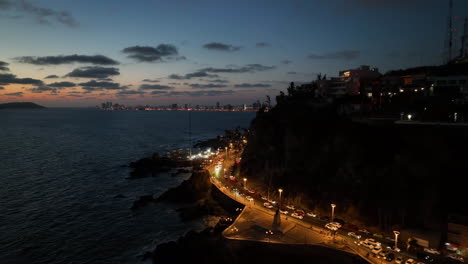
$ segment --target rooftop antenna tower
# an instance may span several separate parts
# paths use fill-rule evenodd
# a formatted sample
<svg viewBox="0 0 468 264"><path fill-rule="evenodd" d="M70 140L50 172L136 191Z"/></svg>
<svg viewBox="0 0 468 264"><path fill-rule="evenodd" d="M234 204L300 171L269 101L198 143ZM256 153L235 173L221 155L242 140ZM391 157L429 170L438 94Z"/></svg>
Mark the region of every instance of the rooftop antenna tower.
<svg viewBox="0 0 468 264"><path fill-rule="evenodd" d="M452 59L453 39L453 0L449 0L449 10L447 35L446 42L446 46L447 50L446 51L446 55L445 62L449 64Z"/></svg>
<svg viewBox="0 0 468 264"><path fill-rule="evenodd" d="M448 25L446 42L445 63L449 63L453 62L454 59L458 59L458 50L459 46L458 46L460 43L458 35L458 28L455 27L456 23L459 18L458 16L453 14L454 7L453 0L449 0L449 8ZM462 43L461 52L463 52L464 46L463 41Z"/></svg>
<svg viewBox="0 0 468 264"><path fill-rule="evenodd" d="M191 109L188 109L189 117L189 154L191 158L192 155L192 146L191 131Z"/></svg>
<svg viewBox="0 0 468 264"><path fill-rule="evenodd" d="M465 18L464 23L464 32L461 41L462 44L460 52L460 56L462 59L467 58L468 54L468 18Z"/></svg>

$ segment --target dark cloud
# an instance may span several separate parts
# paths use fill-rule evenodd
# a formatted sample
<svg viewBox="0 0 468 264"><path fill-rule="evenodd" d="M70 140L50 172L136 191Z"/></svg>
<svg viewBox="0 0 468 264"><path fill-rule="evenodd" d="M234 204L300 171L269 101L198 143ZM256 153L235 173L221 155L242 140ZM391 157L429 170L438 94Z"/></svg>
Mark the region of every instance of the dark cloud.
<svg viewBox="0 0 468 264"><path fill-rule="evenodd" d="M9 63L1 61L0 62L0 71L9 71L9 68L7 67L9 64Z"/></svg>
<svg viewBox="0 0 468 264"><path fill-rule="evenodd" d="M219 84L200 84L196 83L194 84L188 84L191 88L198 89L207 89L218 88L222 88L227 87L227 85Z"/></svg>
<svg viewBox="0 0 468 264"><path fill-rule="evenodd" d="M350 60L357 59L360 55L360 51L354 50L340 50L342 51L338 51L330 53L326 53L321 55L317 54L312 54L308 55L309 60L310 59L321 60Z"/></svg>
<svg viewBox="0 0 468 264"><path fill-rule="evenodd" d="M145 82L156 83L160 82L160 80L153 79L155 80L148 79L144 79L141 81Z"/></svg>
<svg viewBox="0 0 468 264"><path fill-rule="evenodd" d="M171 90L174 88L169 86L164 85L152 84L154 85L148 84L144 84L140 85L139 89L144 90Z"/></svg>
<svg viewBox="0 0 468 264"><path fill-rule="evenodd" d="M209 73L242 73L255 72L271 70L277 68L274 66L266 66L259 64L248 64L247 66L241 67L220 68L215 68L209 67L211 68L206 68L199 70L201 71Z"/></svg>
<svg viewBox="0 0 468 264"><path fill-rule="evenodd" d="M115 94L118 96L119 96L123 97L129 95L138 95L142 96L146 93L144 91L128 90L122 90L124 91L120 91Z"/></svg>
<svg viewBox="0 0 468 264"><path fill-rule="evenodd" d="M227 80L219 79L209 80L210 79L206 80L205 81L213 83L229 83L229 81Z"/></svg>
<svg viewBox="0 0 468 264"><path fill-rule="evenodd" d="M45 79L50 79L55 78L59 78L59 76L55 75L49 75L44 78Z"/></svg>
<svg viewBox="0 0 468 264"><path fill-rule="evenodd" d="M172 91L166 94L169 96L192 96L196 97L201 96L215 96L226 95L230 95L236 93L232 90L201 90L197 91Z"/></svg>
<svg viewBox="0 0 468 264"><path fill-rule="evenodd" d="M161 44L156 47L146 46L136 46L128 47L122 50L123 53L128 54L128 57L133 59L139 62L163 62L164 60L179 59L186 59L182 56L177 58L178 53L178 49L174 45L170 44Z"/></svg>
<svg viewBox="0 0 468 264"><path fill-rule="evenodd" d="M37 20L38 24L51 24L51 20L52 21L66 25L72 27L76 27L78 24L74 17L67 11L57 10L41 7L34 4L27 0L0 0L0 10L14 10L18 12L30 15ZM10 18L22 18L23 16L15 15L17 16L10 16Z"/></svg>
<svg viewBox="0 0 468 264"><path fill-rule="evenodd" d="M234 87L239 88L264 88L271 87L271 85L270 84L254 83L241 83L243 84L238 84L234 85Z"/></svg>
<svg viewBox="0 0 468 264"><path fill-rule="evenodd" d="M75 69L71 72L66 75L66 77L87 78L96 78L101 79L120 74L118 68L110 67L91 66L89 67L82 67Z"/></svg>
<svg viewBox="0 0 468 264"><path fill-rule="evenodd" d="M213 42L203 45L203 48L211 50L224 51L233 52L231 51L236 51L240 50L241 47L239 46L235 46L227 44L216 42Z"/></svg>
<svg viewBox="0 0 468 264"><path fill-rule="evenodd" d="M118 83L113 82L101 81L91 80L91 81L80 83L78 85L88 92L98 91L107 90L124 90L129 88L126 86L122 86Z"/></svg>
<svg viewBox="0 0 468 264"><path fill-rule="evenodd" d="M71 87L75 87L76 85L76 84L72 82L65 81L63 82L56 82L49 84L46 85L50 87L60 88Z"/></svg>
<svg viewBox="0 0 468 264"><path fill-rule="evenodd" d="M282 60L281 63L283 64L287 64L285 65L290 64L293 62L290 60Z"/></svg>
<svg viewBox="0 0 468 264"><path fill-rule="evenodd" d="M266 42L257 42L256 45L256 47L267 47L271 46L271 44Z"/></svg>
<svg viewBox="0 0 468 264"><path fill-rule="evenodd" d="M14 96L19 97L23 96L23 92L15 92L13 93L9 93L3 94L9 96Z"/></svg>
<svg viewBox="0 0 468 264"><path fill-rule="evenodd" d="M168 92L166 91L154 90L156 91L152 91L151 94L152 95L166 94Z"/></svg>
<svg viewBox="0 0 468 264"><path fill-rule="evenodd" d="M10 84L25 84L38 85L42 85L43 83L41 80L29 78L17 78L16 75L10 74L0 74L0 84L5 84L3 85Z"/></svg>
<svg viewBox="0 0 468 264"><path fill-rule="evenodd" d="M50 92L56 94L58 89L59 88L54 87L50 87L46 85L41 85L43 86L34 87L36 88L29 89L29 91L35 93Z"/></svg>
<svg viewBox="0 0 468 264"><path fill-rule="evenodd" d="M75 63L87 63L97 65L117 65L120 63L106 56L100 55L92 55L94 56L72 54L74 55L45 56L41 57L29 56L24 56L15 58L15 60L21 63L24 63L38 65L55 65Z"/></svg>
<svg viewBox="0 0 468 264"><path fill-rule="evenodd" d="M185 80L193 78L200 78L204 77L209 78L214 78L219 77L218 75L214 74L209 74L205 71L195 71L197 72L189 73L184 75L172 74L168 76L169 79L180 80Z"/></svg>
<svg viewBox="0 0 468 264"><path fill-rule="evenodd" d="M70 93L65 96L79 97L84 97L82 95L78 94L72 94Z"/></svg>
<svg viewBox="0 0 468 264"><path fill-rule="evenodd" d="M287 72L288 75L294 75L298 73L294 71L293 71Z"/></svg>

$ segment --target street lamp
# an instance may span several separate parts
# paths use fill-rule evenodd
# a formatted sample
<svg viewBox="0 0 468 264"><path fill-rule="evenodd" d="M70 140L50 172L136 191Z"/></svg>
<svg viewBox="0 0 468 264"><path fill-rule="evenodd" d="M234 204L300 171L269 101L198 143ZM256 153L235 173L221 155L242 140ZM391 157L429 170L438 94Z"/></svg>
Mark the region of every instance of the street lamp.
<svg viewBox="0 0 468 264"><path fill-rule="evenodd" d="M246 184L247 178L243 178L244 184L244 189L247 190L247 188Z"/></svg>
<svg viewBox="0 0 468 264"><path fill-rule="evenodd" d="M225 149L226 153L226 158L228 155L228 149L226 145Z"/></svg>
<svg viewBox="0 0 468 264"><path fill-rule="evenodd" d="M281 202L281 195L283 191L284 190L280 188L279 190L278 188L279 196L279 201L278 205L280 208Z"/></svg>
<svg viewBox="0 0 468 264"><path fill-rule="evenodd" d="M399 231L393 231L393 232L395 236L395 251L397 251L398 247L398 237L400 233Z"/></svg>
<svg viewBox="0 0 468 264"><path fill-rule="evenodd" d="M334 216L334 210L336 206L336 204L331 204L332 210L331 221L329 222L333 222Z"/></svg>

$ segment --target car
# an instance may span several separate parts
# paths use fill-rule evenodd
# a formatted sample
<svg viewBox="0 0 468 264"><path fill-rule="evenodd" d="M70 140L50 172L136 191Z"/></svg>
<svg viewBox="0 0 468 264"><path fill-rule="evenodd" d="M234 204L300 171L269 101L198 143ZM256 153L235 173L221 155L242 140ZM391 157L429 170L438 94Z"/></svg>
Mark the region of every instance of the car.
<svg viewBox="0 0 468 264"><path fill-rule="evenodd" d="M232 191L237 192L238 190L238 189L234 187L233 189L232 187Z"/></svg>
<svg viewBox="0 0 468 264"><path fill-rule="evenodd" d="M367 248L372 249L373 249L374 245L370 243L365 241L361 241L358 245L360 245Z"/></svg>
<svg viewBox="0 0 468 264"><path fill-rule="evenodd" d="M276 201L270 199L270 200L267 201L272 204L276 204Z"/></svg>
<svg viewBox="0 0 468 264"><path fill-rule="evenodd" d="M386 257L388 253L387 251L383 250L381 251L377 254L378 259L379 258L386 259Z"/></svg>
<svg viewBox="0 0 468 264"><path fill-rule="evenodd" d="M434 257L433 259L432 255L426 253L418 252L417 254L417 258L423 260L425 261L423 262L430 263L434 262Z"/></svg>
<svg viewBox="0 0 468 264"><path fill-rule="evenodd" d="M403 262L403 258L402 257L398 257L395 259L395 263L398 264L404 263Z"/></svg>
<svg viewBox="0 0 468 264"><path fill-rule="evenodd" d="M383 238L383 235L378 233L374 233L376 234L373 234L373 236L379 238Z"/></svg>
<svg viewBox="0 0 468 264"><path fill-rule="evenodd" d="M395 242L395 239L391 237L387 237L389 236L385 237L386 240L393 242Z"/></svg>
<svg viewBox="0 0 468 264"><path fill-rule="evenodd" d="M302 216L305 216L305 211L300 209L298 209L294 212Z"/></svg>
<svg viewBox="0 0 468 264"><path fill-rule="evenodd" d="M253 189L247 191L250 193L253 194L255 193L255 190L251 190Z"/></svg>
<svg viewBox="0 0 468 264"><path fill-rule="evenodd" d="M364 229L359 229L358 231L366 234L369 235L370 233L368 230Z"/></svg>
<svg viewBox="0 0 468 264"><path fill-rule="evenodd" d="M424 248L424 251L432 254L439 255L440 255L440 252L435 249L431 248Z"/></svg>
<svg viewBox="0 0 468 264"><path fill-rule="evenodd" d="M374 246L371 252L375 254L377 254L381 252L382 250L383 249L379 246Z"/></svg>
<svg viewBox="0 0 468 264"><path fill-rule="evenodd" d="M271 203L266 202L262 205L265 207L270 209L273 208L273 205L269 204Z"/></svg>
<svg viewBox="0 0 468 264"><path fill-rule="evenodd" d="M290 211L279 209L280 213L283 214L287 215L289 212Z"/></svg>
<svg viewBox="0 0 468 264"><path fill-rule="evenodd" d="M392 251L396 252L400 252L402 250L399 248L395 248L395 246L393 245L389 246L386 247L386 248Z"/></svg>
<svg viewBox="0 0 468 264"><path fill-rule="evenodd" d="M365 242L367 242L375 246L380 246L381 244L382 243L378 242L371 238L367 238L366 240L365 238Z"/></svg>
<svg viewBox="0 0 468 264"><path fill-rule="evenodd" d="M332 223L327 223L325 226L327 229L335 231L338 229L336 226L331 224Z"/></svg>
<svg viewBox="0 0 468 264"><path fill-rule="evenodd" d="M249 201L253 201L253 198L250 196L246 196L246 199Z"/></svg>
<svg viewBox="0 0 468 264"><path fill-rule="evenodd" d="M268 200L268 198L264 196L262 196L261 199L264 200Z"/></svg>
<svg viewBox="0 0 468 264"><path fill-rule="evenodd" d="M345 225L345 221L341 219L337 218L335 218L334 217L333 222L337 222L341 224L342 226Z"/></svg>
<svg viewBox="0 0 468 264"><path fill-rule="evenodd" d="M395 258L395 255L392 253L390 253L386 255L384 259L388 262L392 262Z"/></svg>
<svg viewBox="0 0 468 264"><path fill-rule="evenodd" d="M286 205L286 209L287 208L291 210L295 210L295 207L292 205Z"/></svg>
<svg viewBox="0 0 468 264"><path fill-rule="evenodd" d="M348 232L348 236L352 237L356 239L360 239L361 237L361 235L358 235L353 232Z"/></svg>
<svg viewBox="0 0 468 264"><path fill-rule="evenodd" d="M318 215L313 212L308 212L307 215L311 217L318 217L316 216Z"/></svg>
<svg viewBox="0 0 468 264"><path fill-rule="evenodd" d="M410 258L406 260L405 264L415 264L416 262L414 259Z"/></svg>
<svg viewBox="0 0 468 264"><path fill-rule="evenodd" d="M424 262L420 261L419 261L415 264L426 264Z"/></svg>
<svg viewBox="0 0 468 264"><path fill-rule="evenodd" d="M297 213L292 213L291 216L299 219L303 219L303 216Z"/></svg>
<svg viewBox="0 0 468 264"><path fill-rule="evenodd" d="M329 223L337 227L338 229L342 227L342 224L338 222L331 222Z"/></svg>
<svg viewBox="0 0 468 264"><path fill-rule="evenodd" d="M459 260L458 261L464 262L464 260L462 256L454 253L454 254L447 255L447 257L451 258L455 260Z"/></svg>

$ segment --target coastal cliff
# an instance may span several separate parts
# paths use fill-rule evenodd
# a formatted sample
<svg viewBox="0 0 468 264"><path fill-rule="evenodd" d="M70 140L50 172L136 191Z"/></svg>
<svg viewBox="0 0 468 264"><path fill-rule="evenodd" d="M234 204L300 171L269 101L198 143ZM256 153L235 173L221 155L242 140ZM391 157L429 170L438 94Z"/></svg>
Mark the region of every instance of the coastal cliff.
<svg viewBox="0 0 468 264"><path fill-rule="evenodd" d="M389 230L396 225L402 227L422 227L438 230L445 229L448 214L467 214L464 195L464 175L468 169L468 154L465 150L468 146L468 129L463 126L446 126L379 124L368 122L355 122L337 115L338 106L330 104L309 104L302 102L282 104L266 112L259 112L255 120L251 124L248 142L242 157L241 172L245 176L276 188L283 187L285 201L305 206L328 215L331 201L339 205L336 212L340 217L358 224L363 222Z"/></svg>

